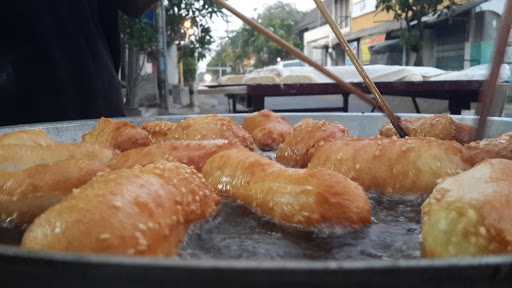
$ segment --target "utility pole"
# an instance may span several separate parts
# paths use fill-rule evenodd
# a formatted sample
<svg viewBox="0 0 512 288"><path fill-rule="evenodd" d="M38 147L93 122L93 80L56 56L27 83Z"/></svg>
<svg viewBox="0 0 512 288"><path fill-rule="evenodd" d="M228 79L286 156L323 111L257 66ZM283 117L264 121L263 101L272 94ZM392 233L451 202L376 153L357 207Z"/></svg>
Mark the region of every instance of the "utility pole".
<svg viewBox="0 0 512 288"><path fill-rule="evenodd" d="M158 23L159 39L159 58L158 83L158 87L160 107L161 112L168 113L169 111L168 83L167 78L167 39L166 18L166 14L164 0L160 0L159 11Z"/></svg>

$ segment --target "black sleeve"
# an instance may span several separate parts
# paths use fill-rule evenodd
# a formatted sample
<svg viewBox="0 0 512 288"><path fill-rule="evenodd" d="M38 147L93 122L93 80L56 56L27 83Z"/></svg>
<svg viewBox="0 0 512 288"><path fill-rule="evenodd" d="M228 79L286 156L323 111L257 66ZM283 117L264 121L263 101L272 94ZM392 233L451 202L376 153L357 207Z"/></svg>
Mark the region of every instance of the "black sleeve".
<svg viewBox="0 0 512 288"><path fill-rule="evenodd" d="M119 65L119 51L116 10L111 7L101 7L102 0L26 0L22 1L1 1L5 2L15 2L9 9L8 15L0 20L0 26L10 25L10 31L7 35L5 48L0 51L3 70L10 71L9 84L0 89L0 98L5 101L0 107L0 125L95 118L103 116L111 117L124 115L117 72Z"/></svg>

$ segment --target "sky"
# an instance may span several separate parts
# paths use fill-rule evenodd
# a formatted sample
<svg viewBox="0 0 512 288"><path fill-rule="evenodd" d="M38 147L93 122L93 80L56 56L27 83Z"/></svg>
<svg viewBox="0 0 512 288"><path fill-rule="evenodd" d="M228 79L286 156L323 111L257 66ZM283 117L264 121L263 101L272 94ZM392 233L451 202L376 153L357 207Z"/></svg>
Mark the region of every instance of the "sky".
<svg viewBox="0 0 512 288"><path fill-rule="evenodd" d="M278 2L278 0L228 0L227 2L232 6L245 15L249 17L255 17L260 13L268 6ZM211 54L213 55L218 45L226 35L226 32L231 30L236 30L242 26L242 22L238 20L238 19L227 11L226 12L228 16L228 24L222 19L215 19L212 24L212 28L214 37L217 41L212 48ZM310 0L281 0L281 2L289 3L293 5L298 9L302 11L309 11L315 7L314 1ZM211 57L211 56L204 60L199 64L198 71L202 72L206 71L206 67Z"/></svg>

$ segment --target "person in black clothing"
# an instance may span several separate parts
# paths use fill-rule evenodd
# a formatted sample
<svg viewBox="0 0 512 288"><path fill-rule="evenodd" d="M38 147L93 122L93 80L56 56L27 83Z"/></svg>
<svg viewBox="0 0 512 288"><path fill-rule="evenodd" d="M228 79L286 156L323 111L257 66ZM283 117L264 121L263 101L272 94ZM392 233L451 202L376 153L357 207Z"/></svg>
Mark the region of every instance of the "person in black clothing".
<svg viewBox="0 0 512 288"><path fill-rule="evenodd" d="M7 0L0 3L0 126L6 125L71 120L124 116L123 104L118 76L120 61L120 39L118 21L118 10L130 16L139 16L158 0L27 0L21 1Z"/></svg>

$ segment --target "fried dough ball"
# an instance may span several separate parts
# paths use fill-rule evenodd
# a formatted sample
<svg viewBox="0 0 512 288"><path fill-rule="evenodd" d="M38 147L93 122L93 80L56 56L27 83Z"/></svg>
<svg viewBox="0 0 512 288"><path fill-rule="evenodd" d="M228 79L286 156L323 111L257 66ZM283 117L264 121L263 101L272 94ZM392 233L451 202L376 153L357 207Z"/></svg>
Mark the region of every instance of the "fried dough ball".
<svg viewBox="0 0 512 288"><path fill-rule="evenodd" d="M414 119L405 119L400 122L409 137L430 137L442 140L453 140L462 144L469 143L473 138L475 132L475 128L469 125L456 122L453 118L448 115L434 115L436 116ZM398 136L395 130L391 124L388 124L379 131L380 136L387 137L396 137Z"/></svg>
<svg viewBox="0 0 512 288"><path fill-rule="evenodd" d="M269 218L276 223L296 226L306 229L314 229L326 226L338 226L356 228L361 228L371 223L371 211L367 195L360 186L342 175L323 169L299 169L287 168L271 160L245 149L232 149L220 153L212 157L203 168L202 172L211 188L233 200L240 202L261 216Z"/></svg>
<svg viewBox="0 0 512 288"><path fill-rule="evenodd" d="M507 133L497 138L489 139L485 139L481 141L473 142L465 146L466 153L465 154L467 161L474 165L488 159L498 159L496 158L512 160L512 133Z"/></svg>
<svg viewBox="0 0 512 288"><path fill-rule="evenodd" d="M494 159L485 161L467 172L447 179L437 186L426 202L422 205L422 243L423 255L427 257L447 257L480 256L502 254L512 254L512 160Z"/></svg>
<svg viewBox="0 0 512 288"><path fill-rule="evenodd" d="M315 150L308 168L323 168L340 173L358 183L367 191L373 191L393 195L401 194L424 195L430 194L436 185L437 181L447 177L457 175L471 167L463 160L464 151L463 146L455 142L443 141L432 138L409 138L405 139L391 138L377 138L375 139L349 139L328 143Z"/></svg>
<svg viewBox="0 0 512 288"><path fill-rule="evenodd" d="M272 151L277 149L281 143L285 141L286 137L291 134L293 127L282 117L277 114L267 110L263 110L247 117L244 121L242 125L243 128L250 133L259 149L265 151Z"/></svg>
<svg viewBox="0 0 512 288"><path fill-rule="evenodd" d="M193 169L180 163L162 161L145 167L138 167L107 172L96 177L64 200L43 213L28 229L23 237L22 248L27 250L71 252L116 255L157 256L175 256L190 225L195 222L206 218L216 211L219 199L215 193L210 192L202 176Z"/></svg>
<svg viewBox="0 0 512 288"><path fill-rule="evenodd" d="M149 146L152 143L149 135L146 131L131 124L126 121L114 121L111 119L103 118L98 121L95 129L82 136L82 143L94 144L100 146L118 150L122 152L125 151L141 147Z"/></svg>
<svg viewBox="0 0 512 288"><path fill-rule="evenodd" d="M292 133L288 136L283 144L279 148L276 155L276 160L280 163L288 167L295 168L306 168L311 158L310 150L319 145L324 143L346 138L348 136L348 132L346 128L339 124L323 121L317 121L310 119L305 119L296 125L293 129Z"/></svg>
<svg viewBox="0 0 512 288"><path fill-rule="evenodd" d="M43 146L56 144L44 131L40 130L26 130L24 131L18 131L4 134L0 135L0 145L41 145Z"/></svg>
<svg viewBox="0 0 512 288"><path fill-rule="evenodd" d="M155 142L178 141L192 141L215 140L225 140L235 144L239 144L251 150L255 150L256 146L251 136L231 119L226 117L215 115L209 115L190 118L177 123L157 122L144 123L143 128L151 134Z"/></svg>

